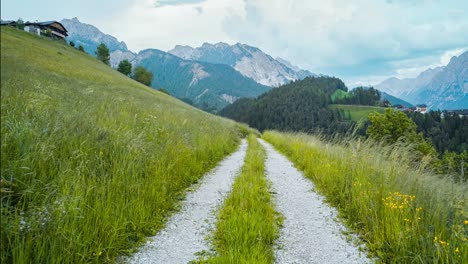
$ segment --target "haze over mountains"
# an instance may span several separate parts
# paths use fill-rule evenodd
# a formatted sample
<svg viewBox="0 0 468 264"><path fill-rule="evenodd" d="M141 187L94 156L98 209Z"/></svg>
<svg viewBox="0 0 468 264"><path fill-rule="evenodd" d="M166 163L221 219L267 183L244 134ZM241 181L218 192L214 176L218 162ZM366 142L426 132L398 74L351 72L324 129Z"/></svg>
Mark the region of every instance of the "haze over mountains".
<svg viewBox="0 0 468 264"><path fill-rule="evenodd" d="M239 43L232 45L222 42L214 44L206 43L199 47L184 46L178 45L171 50L167 52L156 49L146 49L137 53L130 51L125 43L112 36L102 32L94 26L80 22L77 18L61 20L69 32L68 40L84 47L86 52L92 55L100 43L106 44L110 51L110 62L112 67L116 67L121 60L127 59L135 66L142 65L155 74L152 84L153 89L164 88L176 97L188 99L197 105L216 109L220 109L242 97L255 97L274 87L288 83L293 80L298 80L317 75L293 65L289 61L279 58L275 59L258 48ZM416 78L406 79L390 78L375 86L381 91L384 98L389 100L393 104L403 104L407 106L426 103L431 109L459 109L468 108L468 53L466 52L458 57L453 57L448 66L425 70Z"/></svg>
<svg viewBox="0 0 468 264"><path fill-rule="evenodd" d="M231 46L225 43L210 44L206 42L201 48L194 48L187 46L177 46L168 53L157 49L148 49L135 53L129 50L124 42L119 42L115 37L103 33L94 26L80 22L76 17L72 19L64 19L60 22L69 30L68 40L84 47L86 52L93 55L96 48L101 42L107 45L110 51L110 65L115 68L121 60L127 59L135 66L143 66L152 72L154 76L152 87L157 88L164 88L176 97L189 99L198 105L219 109L242 97L255 97L269 90L273 86L278 86L290 81L305 78L314 74L296 67L284 60L276 60L267 54L263 53L260 49L239 43Z"/></svg>
<svg viewBox="0 0 468 264"><path fill-rule="evenodd" d="M415 78L402 79L394 78L390 78L375 86L378 89L392 95L396 96L413 104L427 104L429 108L434 110L441 109L445 110L462 109L468 108L468 50L456 58L454 55L447 66L429 69L421 73Z"/></svg>

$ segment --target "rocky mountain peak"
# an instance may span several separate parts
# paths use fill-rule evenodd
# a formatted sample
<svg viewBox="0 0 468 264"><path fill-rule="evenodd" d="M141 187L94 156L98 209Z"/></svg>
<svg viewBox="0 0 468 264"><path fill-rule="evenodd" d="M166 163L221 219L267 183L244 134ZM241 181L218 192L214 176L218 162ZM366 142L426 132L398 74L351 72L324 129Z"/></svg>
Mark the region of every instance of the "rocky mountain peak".
<svg viewBox="0 0 468 264"><path fill-rule="evenodd" d="M229 65L246 77L250 78L261 84L269 86L275 86L283 84L293 80L302 79L308 76L314 76L314 74L296 67L292 67L286 63L276 60L258 48L242 43L237 43L232 45L222 42L214 44L204 43L198 48L177 46L168 52L174 55L187 60L203 61L205 62Z"/></svg>
<svg viewBox="0 0 468 264"><path fill-rule="evenodd" d="M401 98L414 104L418 104L422 103L427 104L430 108L435 110L440 109L463 109L468 108L468 50L457 57L453 56L447 66L431 68L422 72L415 78L404 79L400 80L396 78L390 78L377 85L376 88L390 94Z"/></svg>
<svg viewBox="0 0 468 264"><path fill-rule="evenodd" d="M87 53L94 54L95 49L100 43L104 43L108 47L111 52L118 50L125 51L129 51L125 42L121 41L118 41L118 39L110 35L102 33L99 29L92 25L80 22L78 18L76 17L70 19L62 19L60 22L67 28L69 35L66 40L73 41L78 45L82 45Z"/></svg>

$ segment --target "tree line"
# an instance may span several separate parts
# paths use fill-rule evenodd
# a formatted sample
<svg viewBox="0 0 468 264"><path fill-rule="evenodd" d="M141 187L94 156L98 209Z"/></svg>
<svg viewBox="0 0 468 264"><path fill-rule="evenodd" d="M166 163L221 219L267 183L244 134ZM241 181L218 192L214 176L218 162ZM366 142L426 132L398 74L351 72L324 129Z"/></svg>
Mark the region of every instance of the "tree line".
<svg viewBox="0 0 468 264"><path fill-rule="evenodd" d="M309 77L300 81L295 81L272 90L254 99L242 98L221 110L220 115L224 116L249 125L262 131L270 129L284 131L319 132L326 137L338 134L362 137L370 137L390 145L401 142L412 146L416 160L420 161L424 157L430 157L432 169L440 174L458 175L457 179L468 179L465 172L468 162L468 118L440 111L425 114L417 113L405 113L388 108L382 115L376 112L370 115L367 120L357 123L349 119L343 110L334 110L329 107L335 94L340 94L341 98L335 98L333 102L341 104L370 105L390 105L382 100L380 92L372 87L358 87L347 93L347 88L341 80L333 77Z"/></svg>
<svg viewBox="0 0 468 264"><path fill-rule="evenodd" d="M135 80L150 87L153 78L153 74L145 68L141 66L137 66L134 70L132 75L132 64L126 59L120 61L117 70L123 74L130 77ZM109 48L102 42L97 48L95 52L97 59L101 61L110 67L110 55Z"/></svg>
<svg viewBox="0 0 468 264"><path fill-rule="evenodd" d="M380 91L377 90L372 87L357 87L350 91L349 91L347 96L343 98L337 98L335 101L336 104L357 105L363 105L374 106L379 105L379 104L381 100L381 95Z"/></svg>
<svg viewBox="0 0 468 264"><path fill-rule="evenodd" d="M340 79L331 77L308 77L303 80L295 81L277 88L274 88L268 92L254 99L244 98L238 100L220 111L220 115L224 116L249 125L262 131L269 129L273 129L285 131L294 131L311 132L320 131L325 134L330 135L337 132L344 133L350 129L353 124L345 120L345 119L339 110L334 110L327 107L331 102L331 94L339 89L346 91L346 87Z"/></svg>
<svg viewBox="0 0 468 264"><path fill-rule="evenodd" d="M117 71L147 86L151 86L152 81L153 77L153 73L148 70L142 66L138 66L132 70L133 66L127 59L123 59L125 60L120 61L117 68ZM108 47L103 43L97 46L95 53L97 59L110 67L110 52ZM69 43L70 46L75 48L76 44L71 40ZM79 51L86 52L81 44L78 48Z"/></svg>

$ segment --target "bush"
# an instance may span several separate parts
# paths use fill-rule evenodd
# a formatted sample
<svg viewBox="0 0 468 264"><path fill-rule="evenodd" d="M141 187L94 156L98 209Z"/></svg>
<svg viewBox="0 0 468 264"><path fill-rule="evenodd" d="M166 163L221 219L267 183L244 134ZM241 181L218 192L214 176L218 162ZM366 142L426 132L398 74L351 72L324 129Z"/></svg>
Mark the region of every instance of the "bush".
<svg viewBox="0 0 468 264"><path fill-rule="evenodd" d="M151 86L151 83L153 78L153 74L142 66L139 66L135 68L132 78L137 81L148 86Z"/></svg>
<svg viewBox="0 0 468 264"><path fill-rule="evenodd" d="M402 112L387 108L384 114L376 113L372 113L368 116L371 123L366 132L373 140L384 141L390 144L393 144L399 141L412 144L414 145L414 149L424 156L435 156L436 152L432 145L426 140L422 134L416 132L417 125L408 117Z"/></svg>

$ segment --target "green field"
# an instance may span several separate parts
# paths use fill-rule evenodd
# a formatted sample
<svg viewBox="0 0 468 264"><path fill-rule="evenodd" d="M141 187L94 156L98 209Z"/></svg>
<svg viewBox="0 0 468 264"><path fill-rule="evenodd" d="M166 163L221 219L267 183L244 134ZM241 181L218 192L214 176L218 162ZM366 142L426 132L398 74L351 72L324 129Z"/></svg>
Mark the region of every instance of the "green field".
<svg viewBox="0 0 468 264"><path fill-rule="evenodd" d="M116 255L130 253L146 236L154 234L163 227L165 219L175 208L187 188L238 146L241 128L244 132L248 129L228 120L205 113L164 94L137 83L93 58L62 43L10 28L1 27L1 233L0 256L3 263L80 263L113 261Z"/></svg>
<svg viewBox="0 0 468 264"><path fill-rule="evenodd" d="M333 104L328 106L332 109L344 110L343 111L346 118L356 122L367 118L369 114L374 112L383 113L385 112L385 108L373 106L350 105L343 105Z"/></svg>
<svg viewBox="0 0 468 264"><path fill-rule="evenodd" d="M342 99L350 96L349 95L347 92L346 92L340 89L336 90L331 96L331 99L333 103L336 102L337 99Z"/></svg>

